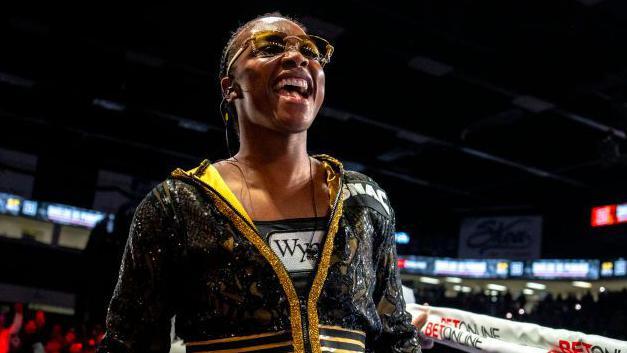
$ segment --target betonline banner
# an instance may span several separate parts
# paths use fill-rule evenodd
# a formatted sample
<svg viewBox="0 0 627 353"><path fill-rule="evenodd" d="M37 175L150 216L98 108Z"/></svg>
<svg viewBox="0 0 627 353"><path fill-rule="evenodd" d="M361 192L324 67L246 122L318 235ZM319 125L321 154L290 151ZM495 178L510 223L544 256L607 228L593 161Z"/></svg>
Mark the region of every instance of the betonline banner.
<svg viewBox="0 0 627 353"><path fill-rule="evenodd" d="M414 317L425 310L429 312L428 320L421 330L423 335L440 343L471 353L487 352L494 353L627 353L627 342L594 335L589 335L579 332L544 327L535 324L523 323L452 309L409 304L406 309Z"/></svg>

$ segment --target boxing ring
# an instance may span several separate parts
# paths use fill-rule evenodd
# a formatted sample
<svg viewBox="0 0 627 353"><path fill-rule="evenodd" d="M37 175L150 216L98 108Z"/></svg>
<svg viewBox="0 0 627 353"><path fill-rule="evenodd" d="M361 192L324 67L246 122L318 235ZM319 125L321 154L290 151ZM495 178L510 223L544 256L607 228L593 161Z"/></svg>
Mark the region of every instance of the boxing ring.
<svg viewBox="0 0 627 353"><path fill-rule="evenodd" d="M408 304L406 309L414 317L423 312L428 312L428 319L421 331L422 336L432 340L436 343L446 345L464 352L478 353L482 352L499 353L627 353L627 342L595 335L561 329L554 329L534 324L518 322L477 314L455 309Z"/></svg>
<svg viewBox="0 0 627 353"><path fill-rule="evenodd" d="M421 331L421 336L436 343L448 346L463 352L476 353L622 353L627 353L627 342L595 335L590 335L579 332L545 327L535 324L512 321L455 309L414 304L408 304L406 308L413 318L423 312L428 312L428 319ZM182 341L174 339L169 353L185 353L185 347ZM436 346L433 352L437 352Z"/></svg>

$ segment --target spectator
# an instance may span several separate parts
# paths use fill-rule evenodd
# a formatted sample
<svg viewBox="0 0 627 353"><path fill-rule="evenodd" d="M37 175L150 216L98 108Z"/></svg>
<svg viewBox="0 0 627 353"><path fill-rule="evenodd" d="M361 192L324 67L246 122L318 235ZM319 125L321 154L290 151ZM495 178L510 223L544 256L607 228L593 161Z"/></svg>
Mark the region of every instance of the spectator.
<svg viewBox="0 0 627 353"><path fill-rule="evenodd" d="M20 330L22 326L23 314L23 304L19 303L14 305L15 311L12 324L7 328L4 327L5 323L5 315L0 313L0 353L8 353L10 348L10 343L12 335L17 335Z"/></svg>

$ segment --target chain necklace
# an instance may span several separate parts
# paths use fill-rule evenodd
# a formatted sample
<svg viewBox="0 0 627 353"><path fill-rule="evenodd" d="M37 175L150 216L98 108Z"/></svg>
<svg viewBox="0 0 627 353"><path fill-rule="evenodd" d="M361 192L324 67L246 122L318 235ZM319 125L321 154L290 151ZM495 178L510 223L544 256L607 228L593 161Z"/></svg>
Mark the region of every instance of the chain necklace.
<svg viewBox="0 0 627 353"><path fill-rule="evenodd" d="M237 165L241 163L244 167L246 163L240 162L237 158L233 156L235 162L228 159L224 160L226 162L236 167L239 171L245 183L248 195L250 208L251 208L251 219L253 219L254 212L255 213L250 190L248 182L245 173L239 165ZM315 219L316 224L318 220L317 207L315 196L315 187L313 177L312 164L311 157L308 155L309 167L310 181L312 201L312 206L314 211ZM311 237L306 250L307 257L309 260L313 260L317 259L319 252L319 245L315 250L313 246L313 241L315 234L317 223L313 228Z"/></svg>

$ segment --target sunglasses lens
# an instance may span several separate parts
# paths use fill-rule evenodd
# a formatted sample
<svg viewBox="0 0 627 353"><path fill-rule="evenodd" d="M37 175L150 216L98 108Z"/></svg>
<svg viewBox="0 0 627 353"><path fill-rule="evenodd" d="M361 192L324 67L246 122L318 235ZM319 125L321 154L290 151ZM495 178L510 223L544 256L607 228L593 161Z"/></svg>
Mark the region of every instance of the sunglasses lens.
<svg viewBox="0 0 627 353"><path fill-rule="evenodd" d="M314 36L310 36L310 39L315 45L318 50L318 56L317 60L323 65L327 63L333 51L333 47L331 46L329 42L322 38Z"/></svg>
<svg viewBox="0 0 627 353"><path fill-rule="evenodd" d="M264 33L266 34L261 34L253 38L253 43L256 55L259 56L273 56L281 54L285 51L285 47L283 39L283 35L276 33Z"/></svg>
<svg viewBox="0 0 627 353"><path fill-rule="evenodd" d="M309 59L318 60L319 60L320 56L321 56L319 47L316 44L313 40L309 39L303 39L303 41L300 47L300 51L303 55Z"/></svg>

